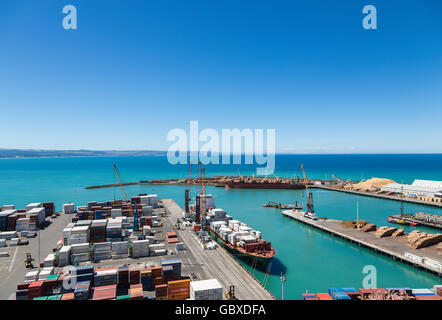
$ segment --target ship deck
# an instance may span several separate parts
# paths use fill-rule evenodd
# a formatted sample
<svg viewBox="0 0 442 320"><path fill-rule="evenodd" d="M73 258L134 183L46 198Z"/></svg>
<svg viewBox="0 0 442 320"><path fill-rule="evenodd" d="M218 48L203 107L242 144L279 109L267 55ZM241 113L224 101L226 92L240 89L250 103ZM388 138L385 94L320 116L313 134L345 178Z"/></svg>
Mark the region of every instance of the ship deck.
<svg viewBox="0 0 442 320"><path fill-rule="evenodd" d="M226 293L231 285L235 285L235 294L238 299L255 300L272 300L276 298L263 287L259 281L247 270L243 267L230 255L226 249L220 246L213 250L204 250L202 246L199 242L192 234L191 227L185 227L181 226L176 232L181 240L184 242L185 248L191 252L197 264L201 266L208 278L217 278ZM182 218L183 209L172 199L161 199L162 203L168 214L169 218L174 224L177 219Z"/></svg>

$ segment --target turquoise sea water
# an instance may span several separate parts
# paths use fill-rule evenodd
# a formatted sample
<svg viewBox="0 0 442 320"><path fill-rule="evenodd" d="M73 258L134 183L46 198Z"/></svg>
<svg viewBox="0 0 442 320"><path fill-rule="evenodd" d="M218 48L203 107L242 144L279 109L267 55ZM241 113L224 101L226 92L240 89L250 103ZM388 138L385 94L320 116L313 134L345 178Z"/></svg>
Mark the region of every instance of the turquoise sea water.
<svg viewBox="0 0 442 320"><path fill-rule="evenodd" d="M208 186L207 191L216 195L216 205L224 209L235 218L262 232L265 239L272 242L277 251L277 258L274 262L269 276L244 264L277 297L281 296L280 272L284 272L286 276L286 298L299 300L303 292L325 291L330 287L361 287L364 276L362 270L365 265L376 266L378 287L429 287L442 282L440 278L374 253L298 223L282 216L279 210L260 206L270 200L286 203L304 202L303 191L297 190L230 190ZM78 205L92 200L103 201L122 197L119 188L84 190L85 186L116 182L112 167L113 162L117 164L123 181L133 181L166 178L187 177L188 166L170 166L165 157L134 157L98 158L66 158L0 159L0 204L14 204L20 208L31 202L54 201L60 210L62 204L71 201ZM299 165L304 164L308 177L315 178L330 178L334 174L344 179L357 179L375 177L390 178L398 182L410 183L415 179L425 179L442 180L442 155L281 155L276 157L276 174L282 178L301 174ZM356 219L356 196L344 193L321 190L313 190L315 208L318 215L338 219ZM367 197L359 197L360 219L364 219L379 225L387 225L386 216L392 213L399 213L401 203ZM184 186L131 186L126 188L130 196L142 192L155 192L161 197L173 198L183 206ZM237 168L244 175L254 173L254 165L235 165L215 166L206 166L206 175L238 175ZM412 213L419 211L442 214L442 210L432 207L404 204L405 212ZM190 193L196 195L196 186Z"/></svg>

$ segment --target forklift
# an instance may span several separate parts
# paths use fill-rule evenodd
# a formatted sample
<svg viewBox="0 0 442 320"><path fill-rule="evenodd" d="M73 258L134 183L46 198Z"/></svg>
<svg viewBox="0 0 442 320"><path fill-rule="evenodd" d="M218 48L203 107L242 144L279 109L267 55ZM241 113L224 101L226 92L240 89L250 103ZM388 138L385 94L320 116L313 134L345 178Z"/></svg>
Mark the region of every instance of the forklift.
<svg viewBox="0 0 442 320"><path fill-rule="evenodd" d="M34 259L32 257L30 252L26 253L26 260L24 261L26 269L27 268L34 268L32 261L34 261Z"/></svg>
<svg viewBox="0 0 442 320"><path fill-rule="evenodd" d="M238 300L235 296L235 292L234 285L231 285L228 292L225 293L226 296L228 300Z"/></svg>

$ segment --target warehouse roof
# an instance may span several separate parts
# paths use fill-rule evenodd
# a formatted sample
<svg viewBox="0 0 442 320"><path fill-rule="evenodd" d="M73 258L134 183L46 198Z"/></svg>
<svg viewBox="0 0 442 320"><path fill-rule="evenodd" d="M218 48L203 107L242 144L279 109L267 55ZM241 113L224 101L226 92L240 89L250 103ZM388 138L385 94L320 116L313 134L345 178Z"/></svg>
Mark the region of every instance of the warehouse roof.
<svg viewBox="0 0 442 320"><path fill-rule="evenodd" d="M442 181L426 180L415 179L411 186L419 186L424 187L435 188L441 190L442 190Z"/></svg>

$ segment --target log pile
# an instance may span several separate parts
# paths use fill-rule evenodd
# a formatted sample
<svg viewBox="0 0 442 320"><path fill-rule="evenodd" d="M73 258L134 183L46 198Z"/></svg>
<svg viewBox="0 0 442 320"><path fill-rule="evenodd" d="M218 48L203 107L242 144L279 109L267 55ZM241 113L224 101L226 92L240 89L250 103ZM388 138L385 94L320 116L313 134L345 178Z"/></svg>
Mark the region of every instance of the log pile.
<svg viewBox="0 0 442 320"><path fill-rule="evenodd" d="M393 233L392 236L395 237L403 236L405 233L403 229L399 229Z"/></svg>
<svg viewBox="0 0 442 320"><path fill-rule="evenodd" d="M391 236L397 229L398 228L392 227L388 227L385 226L378 228L375 233L375 236L379 238Z"/></svg>
<svg viewBox="0 0 442 320"><path fill-rule="evenodd" d="M408 243L412 248L417 249L441 243L442 241L442 234L429 234L417 230L413 230L408 236Z"/></svg>

